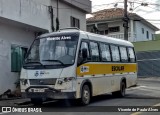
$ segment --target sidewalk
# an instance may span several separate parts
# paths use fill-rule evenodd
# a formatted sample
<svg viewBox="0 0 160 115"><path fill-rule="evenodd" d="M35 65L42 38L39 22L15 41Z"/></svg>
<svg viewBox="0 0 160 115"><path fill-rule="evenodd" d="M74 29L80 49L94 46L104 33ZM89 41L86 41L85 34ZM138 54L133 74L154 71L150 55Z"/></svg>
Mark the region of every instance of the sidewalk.
<svg viewBox="0 0 160 115"><path fill-rule="evenodd" d="M138 79L139 80L154 81L159 81L160 83L160 77L143 77L139 76Z"/></svg>

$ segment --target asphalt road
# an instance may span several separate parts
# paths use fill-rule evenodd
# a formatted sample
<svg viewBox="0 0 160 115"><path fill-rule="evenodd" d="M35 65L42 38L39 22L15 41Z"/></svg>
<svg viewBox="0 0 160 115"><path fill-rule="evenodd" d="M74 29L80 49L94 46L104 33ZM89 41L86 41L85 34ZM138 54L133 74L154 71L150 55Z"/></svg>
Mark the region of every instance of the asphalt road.
<svg viewBox="0 0 160 115"><path fill-rule="evenodd" d="M85 115L89 115L89 114L93 115L102 114L107 115L105 114L112 115L140 115L159 115L160 113L160 112L129 112L105 112L108 111L116 110L118 111L121 107L124 109L129 109L138 108L138 106L149 106L147 107L143 107L144 109L148 109L149 107L156 111L157 109L156 110L157 106L160 111L160 81L144 80L143 81L142 79L138 81L138 86L136 87L131 88L127 89L126 94L127 95L123 98L115 98L110 94L99 96L93 98L91 104L87 106L83 107L72 105L70 105L68 101L57 101L53 102L45 103L41 106L43 111L47 111L49 112L41 113L24 113L22 114L25 115L76 115L81 115L81 114ZM22 113L6 113L6 115L21 115ZM31 104L27 104L29 105L23 105L26 107L30 106L32 107L36 107ZM73 111L84 111L82 112L71 112ZM88 111L90 112L85 112Z"/></svg>

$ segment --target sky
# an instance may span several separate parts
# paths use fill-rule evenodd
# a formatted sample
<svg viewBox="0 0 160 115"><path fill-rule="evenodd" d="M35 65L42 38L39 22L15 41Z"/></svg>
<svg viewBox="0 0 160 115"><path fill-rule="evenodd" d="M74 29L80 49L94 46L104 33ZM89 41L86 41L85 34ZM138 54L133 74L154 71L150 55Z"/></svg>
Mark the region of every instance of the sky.
<svg viewBox="0 0 160 115"><path fill-rule="evenodd" d="M145 19L150 22L154 25L160 29L160 0L128 0L128 11L130 11L139 15ZM93 12L104 9L113 8L114 8L114 7L117 2L117 8L123 8L124 6L124 0L91 0L92 2L92 12ZM141 3L146 3L149 5L145 6L141 5ZM87 15L87 17L93 16L91 15ZM129 9L133 9L132 11ZM159 34L160 32L160 31L158 32Z"/></svg>

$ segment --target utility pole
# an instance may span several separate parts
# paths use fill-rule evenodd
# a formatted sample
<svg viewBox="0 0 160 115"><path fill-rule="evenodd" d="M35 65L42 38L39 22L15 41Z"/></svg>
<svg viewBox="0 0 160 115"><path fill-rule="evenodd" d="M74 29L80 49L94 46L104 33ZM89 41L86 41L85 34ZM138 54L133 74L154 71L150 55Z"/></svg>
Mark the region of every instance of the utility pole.
<svg viewBox="0 0 160 115"><path fill-rule="evenodd" d="M124 16L123 21L124 21L123 25L124 29L124 40L127 40L128 42L128 22L129 20L127 12L127 6L128 8L127 4L128 0L124 0Z"/></svg>

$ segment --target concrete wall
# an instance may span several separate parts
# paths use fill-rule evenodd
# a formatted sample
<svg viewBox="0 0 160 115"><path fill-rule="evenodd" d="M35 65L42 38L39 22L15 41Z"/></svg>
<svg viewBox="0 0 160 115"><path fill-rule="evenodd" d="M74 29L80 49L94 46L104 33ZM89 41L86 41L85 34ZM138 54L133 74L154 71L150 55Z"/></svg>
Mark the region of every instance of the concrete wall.
<svg viewBox="0 0 160 115"><path fill-rule="evenodd" d="M141 22L139 21L135 21L135 27L136 37L136 41L145 41L152 40L152 34L155 34L155 31L151 29L145 25ZM147 30L149 33L149 39L147 39L146 32ZM144 28L144 35L142 32L142 28Z"/></svg>
<svg viewBox="0 0 160 115"><path fill-rule="evenodd" d="M31 0L34 2L38 4L40 4L46 6L50 6L51 2L51 0Z"/></svg>
<svg viewBox="0 0 160 115"><path fill-rule="evenodd" d="M1 94L8 89L15 89L15 82L19 76L19 74L17 73L11 72L11 44L20 45L20 46L29 47L32 42L33 41L35 36L34 37L34 32L28 31L23 30L23 29L12 26L10 26L6 24L0 23L0 94Z"/></svg>
<svg viewBox="0 0 160 115"><path fill-rule="evenodd" d="M160 77L160 70L159 72L160 64L160 50L158 51L150 51L142 52L144 51L135 53L137 54L138 70L138 76L143 77Z"/></svg>
<svg viewBox="0 0 160 115"><path fill-rule="evenodd" d="M90 13L92 8L90 7L92 7L91 2L90 0L62 0L77 7L81 9L86 12Z"/></svg>
<svg viewBox="0 0 160 115"><path fill-rule="evenodd" d="M37 27L41 28L46 29L48 30L50 27L50 16L48 11L48 7L45 5L39 3L34 0L0 0L0 17L1 17L13 20L19 22L23 23ZM49 1L47 0L46 0L44 1Z"/></svg>
<svg viewBox="0 0 160 115"><path fill-rule="evenodd" d="M51 30L51 23L50 14L48 10L48 6L52 5L54 8L54 24L56 23L55 18L56 20L57 12L57 0L0 0L0 17L1 17L19 22L37 27L42 29ZM59 6L60 25L60 27L69 27L70 25L70 16L74 16L76 18L80 19L80 25L82 30L86 30L86 12L83 10L88 9L92 10L91 9L91 6L90 8L91 3L89 0L85 1L79 1L73 0L72 5L69 5L72 3L69 3L72 1L65 0L67 2L61 2L61 0L58 1L60 1ZM79 6L76 6L77 4ZM73 6L74 4L75 6Z"/></svg>
<svg viewBox="0 0 160 115"><path fill-rule="evenodd" d="M83 12L80 10L76 8L66 4L63 2L59 2L59 16L60 28L70 27L71 25L70 16L72 16L80 20L80 29L85 31L86 29L86 16L85 12ZM56 0L52 0L51 3L54 9L54 25L56 28L56 22L55 24L57 15L57 10L56 6L57 8Z"/></svg>

